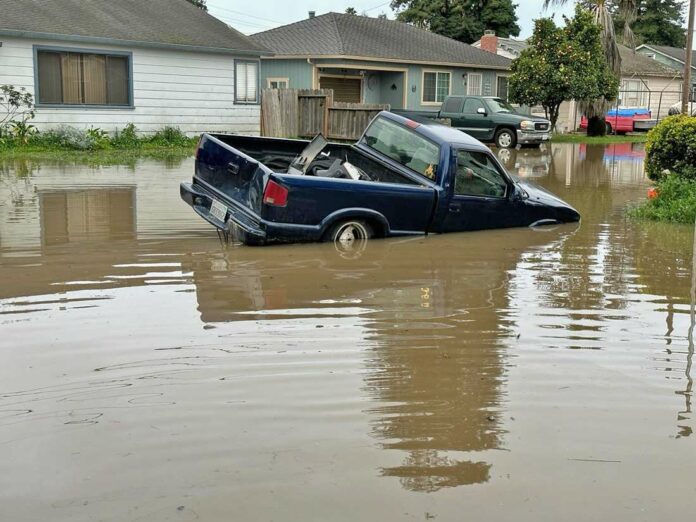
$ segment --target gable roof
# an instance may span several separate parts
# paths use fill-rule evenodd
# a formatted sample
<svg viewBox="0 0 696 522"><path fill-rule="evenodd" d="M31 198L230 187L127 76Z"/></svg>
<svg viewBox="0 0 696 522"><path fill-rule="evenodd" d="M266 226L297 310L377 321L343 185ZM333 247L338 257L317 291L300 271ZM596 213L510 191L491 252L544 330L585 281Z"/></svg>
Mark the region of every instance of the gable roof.
<svg viewBox="0 0 696 522"><path fill-rule="evenodd" d="M325 14L252 35L254 41L272 50L276 56L293 56L312 57L331 56L421 63L426 64L440 64L503 69L509 69L511 61L504 57L489 53L449 38L398 21L330 12Z"/></svg>
<svg viewBox="0 0 696 522"><path fill-rule="evenodd" d="M251 55L268 54L268 50L241 33L184 0L0 0L0 35L98 43L123 44L134 46L171 48Z"/></svg>
<svg viewBox="0 0 696 522"><path fill-rule="evenodd" d="M677 61L683 64L685 63L686 55L686 51L685 49L666 46L649 44L644 44L639 46L639 48L645 48L650 49L664 55ZM692 51L692 67L696 68L696 51Z"/></svg>
<svg viewBox="0 0 696 522"><path fill-rule="evenodd" d="M621 70L622 76L632 75L641 76L655 76L672 78L681 76L680 72L656 61L623 45L619 45L619 51L621 58Z"/></svg>

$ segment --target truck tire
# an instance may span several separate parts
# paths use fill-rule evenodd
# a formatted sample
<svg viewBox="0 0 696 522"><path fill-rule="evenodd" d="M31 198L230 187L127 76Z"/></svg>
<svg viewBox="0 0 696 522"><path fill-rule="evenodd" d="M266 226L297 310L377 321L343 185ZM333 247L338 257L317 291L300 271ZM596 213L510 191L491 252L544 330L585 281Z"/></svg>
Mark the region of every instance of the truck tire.
<svg viewBox="0 0 696 522"><path fill-rule="evenodd" d="M372 227L367 222L356 219L349 219L339 222L332 226L324 237L325 241L333 242L336 248L343 252L348 252L359 251L365 248L365 244L374 234Z"/></svg>
<svg viewBox="0 0 696 522"><path fill-rule="evenodd" d="M496 132L495 137L495 142L496 146L500 149L506 149L515 147L517 143L517 139L516 134L512 129L506 128L502 128Z"/></svg>

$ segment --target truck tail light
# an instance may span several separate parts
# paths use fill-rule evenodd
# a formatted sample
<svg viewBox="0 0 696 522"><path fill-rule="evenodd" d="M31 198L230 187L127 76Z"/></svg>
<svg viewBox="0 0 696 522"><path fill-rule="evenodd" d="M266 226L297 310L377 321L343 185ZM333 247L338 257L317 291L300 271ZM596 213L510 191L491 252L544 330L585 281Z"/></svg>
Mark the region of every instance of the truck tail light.
<svg viewBox="0 0 696 522"><path fill-rule="evenodd" d="M287 205L288 189L277 183L272 180L269 180L265 188L263 198L263 203L274 206L283 207Z"/></svg>

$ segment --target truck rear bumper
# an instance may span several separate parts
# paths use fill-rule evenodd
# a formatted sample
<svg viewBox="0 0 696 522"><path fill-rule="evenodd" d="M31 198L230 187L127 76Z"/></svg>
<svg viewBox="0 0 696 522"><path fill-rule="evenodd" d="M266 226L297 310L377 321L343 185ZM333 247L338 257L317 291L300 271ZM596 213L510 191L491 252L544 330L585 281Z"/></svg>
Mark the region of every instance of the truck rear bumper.
<svg viewBox="0 0 696 522"><path fill-rule="evenodd" d="M247 245L258 245L276 241L280 242L289 241L317 241L321 239L322 233L321 227L317 226L287 224L268 221L216 198L196 184L183 181L180 185L180 197L201 217L221 231L232 234L234 238ZM214 200L227 206L227 213L224 221L220 219L211 213L211 206Z"/></svg>
<svg viewBox="0 0 696 522"><path fill-rule="evenodd" d="M517 140L518 144L524 145L531 144L539 144L544 143L549 141L551 137L550 132L525 132L517 129Z"/></svg>

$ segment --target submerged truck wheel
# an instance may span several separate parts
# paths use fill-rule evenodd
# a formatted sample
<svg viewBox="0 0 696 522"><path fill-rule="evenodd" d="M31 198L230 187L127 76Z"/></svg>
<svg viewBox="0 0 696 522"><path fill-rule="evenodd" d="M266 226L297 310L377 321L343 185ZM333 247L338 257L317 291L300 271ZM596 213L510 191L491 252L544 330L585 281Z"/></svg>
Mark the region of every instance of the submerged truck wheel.
<svg viewBox="0 0 696 522"><path fill-rule="evenodd" d="M325 236L325 241L329 241L333 242L337 250L342 253L351 253L363 251L367 242L373 235L373 230L371 226L363 220L350 220L342 221L332 226Z"/></svg>

